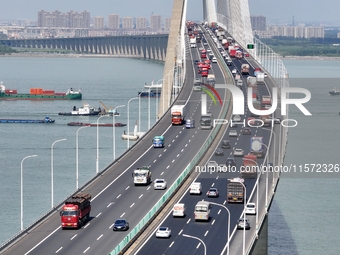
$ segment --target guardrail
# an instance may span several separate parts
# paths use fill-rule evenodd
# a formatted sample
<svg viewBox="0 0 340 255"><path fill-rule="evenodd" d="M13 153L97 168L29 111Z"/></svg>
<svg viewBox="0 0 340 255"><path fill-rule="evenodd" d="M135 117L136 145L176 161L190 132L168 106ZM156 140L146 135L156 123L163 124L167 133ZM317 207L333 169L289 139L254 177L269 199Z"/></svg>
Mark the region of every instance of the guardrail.
<svg viewBox="0 0 340 255"><path fill-rule="evenodd" d="M217 125L213 131L204 144L192 160L181 174L170 187L167 191L137 225L116 247L109 255L116 255L120 254L127 246L131 245L133 241L144 229L147 224L154 219L154 218L177 190L192 171L195 167L195 166L206 153L221 128L221 125ZM226 101L222 106L223 110L219 116L226 116L230 105L231 100L231 95L229 92ZM228 68L224 63L224 68L228 70Z"/></svg>

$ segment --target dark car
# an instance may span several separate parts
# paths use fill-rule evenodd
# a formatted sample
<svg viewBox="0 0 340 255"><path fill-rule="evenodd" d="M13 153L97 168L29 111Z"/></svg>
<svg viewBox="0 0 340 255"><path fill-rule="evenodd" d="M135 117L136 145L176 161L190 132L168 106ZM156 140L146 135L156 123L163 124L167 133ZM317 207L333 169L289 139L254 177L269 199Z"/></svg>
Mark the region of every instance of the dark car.
<svg viewBox="0 0 340 255"><path fill-rule="evenodd" d="M224 152L223 149L219 148L217 150L216 148L215 155L216 156L224 156Z"/></svg>
<svg viewBox="0 0 340 255"><path fill-rule="evenodd" d="M251 129L249 128L244 128L242 132L244 136L245 135L250 135L251 133Z"/></svg>
<svg viewBox="0 0 340 255"><path fill-rule="evenodd" d="M221 148L226 149L230 149L231 145L230 147L230 141L228 140L223 140L221 144Z"/></svg>
<svg viewBox="0 0 340 255"><path fill-rule="evenodd" d="M230 166L236 166L236 162L234 158L228 157L226 161L226 165L227 167Z"/></svg>
<svg viewBox="0 0 340 255"><path fill-rule="evenodd" d="M197 65L199 62L199 60L194 60L195 65Z"/></svg>
<svg viewBox="0 0 340 255"><path fill-rule="evenodd" d="M244 229L249 230L250 228L250 224L248 220L249 219L240 218L237 223L237 229Z"/></svg>
<svg viewBox="0 0 340 255"><path fill-rule="evenodd" d="M206 195L209 197L219 197L219 190L216 188L211 188L207 191Z"/></svg>
<svg viewBox="0 0 340 255"><path fill-rule="evenodd" d="M129 223L124 219L117 219L114 223L113 227L113 231L125 231L129 229Z"/></svg>

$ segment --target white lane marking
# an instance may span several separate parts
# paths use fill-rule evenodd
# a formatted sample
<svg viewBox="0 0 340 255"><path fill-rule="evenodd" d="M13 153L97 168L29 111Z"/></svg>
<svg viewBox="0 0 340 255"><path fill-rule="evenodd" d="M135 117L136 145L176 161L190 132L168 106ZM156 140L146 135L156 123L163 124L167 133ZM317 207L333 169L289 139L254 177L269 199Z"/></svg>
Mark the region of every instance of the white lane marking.
<svg viewBox="0 0 340 255"><path fill-rule="evenodd" d="M207 235L209 231L207 230L204 235L205 237Z"/></svg>
<svg viewBox="0 0 340 255"><path fill-rule="evenodd" d="M82 228L86 229L90 224L91 223L88 223Z"/></svg>
<svg viewBox="0 0 340 255"><path fill-rule="evenodd" d="M221 211L221 208L218 212L219 215Z"/></svg>
<svg viewBox="0 0 340 255"><path fill-rule="evenodd" d="M121 218L125 215L125 211L120 217Z"/></svg>
<svg viewBox="0 0 340 255"><path fill-rule="evenodd" d="M173 158L172 163L175 162L175 158L174 160Z"/></svg>
<svg viewBox="0 0 340 255"><path fill-rule="evenodd" d="M159 175L163 175L165 173L163 172Z"/></svg>
<svg viewBox="0 0 340 255"><path fill-rule="evenodd" d="M191 142L191 140L190 138L188 142Z"/></svg>
<svg viewBox="0 0 340 255"><path fill-rule="evenodd" d="M152 162L155 163L157 160L156 159Z"/></svg>
<svg viewBox="0 0 340 255"><path fill-rule="evenodd" d="M191 218L189 218L186 224L190 224L189 223L191 220Z"/></svg>
<svg viewBox="0 0 340 255"><path fill-rule="evenodd" d="M165 168L167 169L171 166L169 165Z"/></svg>
<svg viewBox="0 0 340 255"><path fill-rule="evenodd" d="M214 219L211 224L212 226L215 222L215 219Z"/></svg>
<svg viewBox="0 0 340 255"><path fill-rule="evenodd" d="M143 195L142 193L139 197L139 200Z"/></svg>
<svg viewBox="0 0 340 255"><path fill-rule="evenodd" d="M172 242L169 246L169 248L170 246L171 248L174 243L174 241L172 241Z"/></svg>
<svg viewBox="0 0 340 255"><path fill-rule="evenodd" d="M189 144L185 144L185 147L189 146L187 145Z"/></svg>
<svg viewBox="0 0 340 255"><path fill-rule="evenodd" d="M102 234L96 239L98 240L104 235Z"/></svg>
<svg viewBox="0 0 340 255"><path fill-rule="evenodd" d="M47 236L41 241L26 253L23 255L27 255L28 254L32 251L47 239L52 235L58 230L62 227L60 226L57 228L51 233Z"/></svg>
<svg viewBox="0 0 340 255"><path fill-rule="evenodd" d="M136 204L134 203L130 205L130 209L131 208Z"/></svg>
<svg viewBox="0 0 340 255"><path fill-rule="evenodd" d="M121 195L120 193L116 198L118 199Z"/></svg>
<svg viewBox="0 0 340 255"><path fill-rule="evenodd" d="M175 140L174 138L172 141L172 144Z"/></svg>
<svg viewBox="0 0 340 255"><path fill-rule="evenodd" d="M152 187L150 186L146 189L148 190Z"/></svg>
<svg viewBox="0 0 340 255"><path fill-rule="evenodd" d="M99 217L102 213L100 212L101 213L97 214L95 218Z"/></svg>
<svg viewBox="0 0 340 255"><path fill-rule="evenodd" d="M219 175L218 177L217 175L216 180L219 179Z"/></svg>
<svg viewBox="0 0 340 255"><path fill-rule="evenodd" d="M166 149L165 148L163 152L166 152L168 150Z"/></svg>
<svg viewBox="0 0 340 255"><path fill-rule="evenodd" d="M125 190L129 189L130 186L127 186L127 188Z"/></svg>
<svg viewBox="0 0 340 255"><path fill-rule="evenodd" d="M200 247L201 243L199 242L196 248L197 249Z"/></svg>
<svg viewBox="0 0 340 255"><path fill-rule="evenodd" d="M111 206L113 203L112 202L108 204L107 207L107 208Z"/></svg>
<svg viewBox="0 0 340 255"><path fill-rule="evenodd" d="M182 231L183 233L183 228L179 233L178 235L181 235Z"/></svg>
<svg viewBox="0 0 340 255"><path fill-rule="evenodd" d="M178 138L178 135L176 135L176 138Z"/></svg>
<svg viewBox="0 0 340 255"><path fill-rule="evenodd" d="M177 157L181 156L179 155L181 154L177 154Z"/></svg>
<svg viewBox="0 0 340 255"><path fill-rule="evenodd" d="M57 253L64 248L62 247L61 247L54 253Z"/></svg>
<svg viewBox="0 0 340 255"><path fill-rule="evenodd" d="M223 203L224 206L226 202L226 199Z"/></svg>
<svg viewBox="0 0 340 255"><path fill-rule="evenodd" d="M77 235L76 233L70 240L73 240Z"/></svg>
<svg viewBox="0 0 340 255"><path fill-rule="evenodd" d="M114 223L112 223L109 227L110 230L112 227L113 227Z"/></svg>
<svg viewBox="0 0 340 255"><path fill-rule="evenodd" d="M158 157L161 157L163 155L161 154L160 153Z"/></svg>
<svg viewBox="0 0 340 255"><path fill-rule="evenodd" d="M212 183L211 187L213 187L215 183Z"/></svg>
<svg viewBox="0 0 340 255"><path fill-rule="evenodd" d="M185 150L183 149L180 151L183 152Z"/></svg>
<svg viewBox="0 0 340 255"><path fill-rule="evenodd" d="M85 253L91 248L89 247L86 249L85 249L83 253Z"/></svg>

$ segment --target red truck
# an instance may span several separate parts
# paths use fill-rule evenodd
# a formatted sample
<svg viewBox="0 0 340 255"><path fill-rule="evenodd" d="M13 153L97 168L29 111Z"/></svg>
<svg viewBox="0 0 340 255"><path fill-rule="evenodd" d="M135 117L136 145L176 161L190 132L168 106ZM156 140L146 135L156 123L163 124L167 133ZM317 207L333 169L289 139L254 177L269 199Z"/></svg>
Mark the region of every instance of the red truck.
<svg viewBox="0 0 340 255"><path fill-rule="evenodd" d="M91 197L92 196L87 193L78 193L65 201L65 204L64 204L60 213L61 219L61 225L62 229L69 228L74 228L78 229L81 228L84 223L89 220L91 208Z"/></svg>
<svg viewBox="0 0 340 255"><path fill-rule="evenodd" d="M237 57L236 56L236 51L238 50L234 49L229 49L229 54L231 58Z"/></svg>
<svg viewBox="0 0 340 255"><path fill-rule="evenodd" d="M206 58L207 51L205 50L201 50L201 56L202 60L204 58Z"/></svg>
<svg viewBox="0 0 340 255"><path fill-rule="evenodd" d="M207 77L209 73L209 69L205 67L204 66L201 70L201 76L203 77Z"/></svg>
<svg viewBox="0 0 340 255"><path fill-rule="evenodd" d="M247 178L254 178L256 177L257 169L257 156L253 154L249 153L250 154L245 155L243 159L243 164L241 169L241 173L242 177Z"/></svg>

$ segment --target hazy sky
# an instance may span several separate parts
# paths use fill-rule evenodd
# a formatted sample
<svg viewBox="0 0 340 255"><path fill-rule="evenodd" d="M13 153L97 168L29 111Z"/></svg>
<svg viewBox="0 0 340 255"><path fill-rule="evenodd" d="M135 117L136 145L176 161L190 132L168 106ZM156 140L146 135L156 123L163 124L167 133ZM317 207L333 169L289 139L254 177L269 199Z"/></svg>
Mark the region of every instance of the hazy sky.
<svg viewBox="0 0 340 255"><path fill-rule="evenodd" d="M91 13L91 17L98 16L102 16L107 20L108 14L117 14L122 17L126 16L137 17L148 17L152 14L159 14L165 17L171 17L171 13L173 0L84 0L0 0L0 20L26 20L37 20L37 14L39 10L51 11L58 10L62 12L66 12L70 10L79 11L87 10ZM267 17L267 21L280 22L291 22L294 14L296 24L300 21L316 21L325 22L340 21L339 15L340 5L340 0L329 0L325 1L315 0L249 0L250 12L251 15L262 15ZM202 0L188 0L188 10L187 19L194 20L202 20Z"/></svg>

